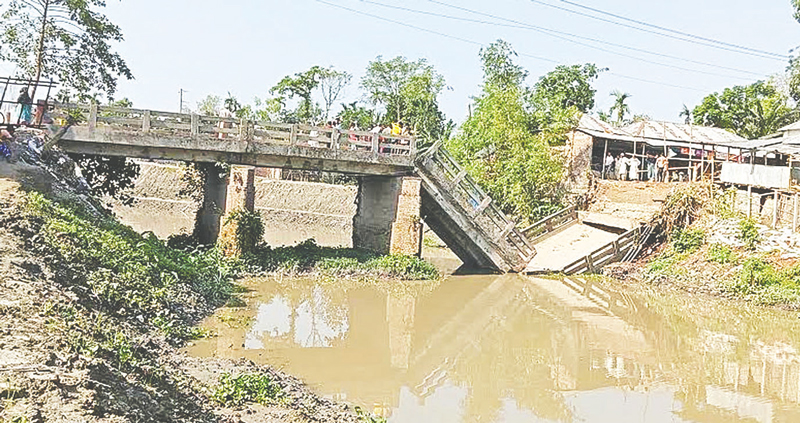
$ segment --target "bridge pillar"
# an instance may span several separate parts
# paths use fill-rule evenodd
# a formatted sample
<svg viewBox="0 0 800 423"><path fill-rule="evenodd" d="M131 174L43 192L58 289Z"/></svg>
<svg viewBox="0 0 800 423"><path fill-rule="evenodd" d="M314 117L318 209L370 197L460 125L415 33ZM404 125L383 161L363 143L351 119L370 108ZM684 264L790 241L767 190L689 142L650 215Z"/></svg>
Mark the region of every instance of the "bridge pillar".
<svg viewBox="0 0 800 423"><path fill-rule="evenodd" d="M221 221L221 215L226 206L227 188L227 178L220 176L214 163L203 163L200 165L205 167L204 173L207 175L203 189L203 203L197 212L194 230L194 235L200 244L207 245L215 245L220 231Z"/></svg>
<svg viewBox="0 0 800 423"><path fill-rule="evenodd" d="M353 247L366 249L381 254L420 255L421 249L422 227L420 221L420 195L421 183L420 178L402 177L365 176L360 178L357 199L357 211L353 221Z"/></svg>
<svg viewBox="0 0 800 423"><path fill-rule="evenodd" d="M230 172L227 188L227 193L225 205L225 213L222 222L218 243L226 255L235 255L240 253L236 238L237 224L235 221L227 222L226 219L231 213L242 210L251 212L255 210L255 188L254 184L255 176L255 168L242 166L232 166Z"/></svg>

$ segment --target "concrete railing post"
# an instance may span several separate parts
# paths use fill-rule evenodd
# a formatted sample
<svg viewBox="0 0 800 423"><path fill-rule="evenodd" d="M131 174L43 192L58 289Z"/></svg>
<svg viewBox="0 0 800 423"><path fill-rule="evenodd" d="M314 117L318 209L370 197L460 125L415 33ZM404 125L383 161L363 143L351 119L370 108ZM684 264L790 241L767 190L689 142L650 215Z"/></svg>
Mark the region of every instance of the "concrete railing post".
<svg viewBox="0 0 800 423"><path fill-rule="evenodd" d="M372 138L372 151L375 155L379 152L379 141L380 135L378 134L374 134Z"/></svg>
<svg viewBox="0 0 800 423"><path fill-rule="evenodd" d="M192 138L196 138L199 134L199 116L196 114L192 114L191 117L191 122L190 126L191 130L191 134Z"/></svg>
<svg viewBox="0 0 800 423"><path fill-rule="evenodd" d="M149 133L151 125L151 113L149 110L144 112L142 122L142 132L147 133Z"/></svg>
<svg viewBox="0 0 800 423"><path fill-rule="evenodd" d="M96 128L98 112L98 107L97 103L91 102L89 112L88 125L89 131L94 132Z"/></svg>

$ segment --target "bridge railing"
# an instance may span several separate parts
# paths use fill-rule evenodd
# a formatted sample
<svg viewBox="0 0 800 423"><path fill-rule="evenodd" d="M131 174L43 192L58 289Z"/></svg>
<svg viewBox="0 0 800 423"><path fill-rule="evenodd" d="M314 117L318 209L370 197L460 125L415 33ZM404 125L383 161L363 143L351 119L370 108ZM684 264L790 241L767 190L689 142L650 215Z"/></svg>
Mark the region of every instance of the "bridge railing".
<svg viewBox="0 0 800 423"><path fill-rule="evenodd" d="M633 250L637 249L642 236L643 228L638 226L622 235L616 240L596 250L590 254L564 267L563 274L572 275L587 273L596 273L606 265L620 261L622 259Z"/></svg>
<svg viewBox="0 0 800 423"><path fill-rule="evenodd" d="M505 244L512 249L517 256L517 261L526 265L535 254L535 250L529 240L517 227L517 223L510 219L494 204L492 199L486 194L468 174L466 170L441 146L441 142L437 142L425 154L425 160L432 164L426 169L437 178L448 189L448 193L456 200L469 217L477 222L491 242L501 245Z"/></svg>
<svg viewBox="0 0 800 423"><path fill-rule="evenodd" d="M578 213L576 207L570 207L561 210L545 218L522 230L523 233L534 243L539 239L564 227L578 220Z"/></svg>
<svg viewBox="0 0 800 423"><path fill-rule="evenodd" d="M359 131L352 131L298 124L290 124L253 120L158 111L91 104L57 103L54 107L53 117L64 118L69 114L73 115L77 114L82 117L80 126L88 126L91 131L99 127L112 127L117 130L192 138L201 138L281 144L312 148L367 152L377 155L408 156L413 159L416 155L416 141L415 137L396 136Z"/></svg>

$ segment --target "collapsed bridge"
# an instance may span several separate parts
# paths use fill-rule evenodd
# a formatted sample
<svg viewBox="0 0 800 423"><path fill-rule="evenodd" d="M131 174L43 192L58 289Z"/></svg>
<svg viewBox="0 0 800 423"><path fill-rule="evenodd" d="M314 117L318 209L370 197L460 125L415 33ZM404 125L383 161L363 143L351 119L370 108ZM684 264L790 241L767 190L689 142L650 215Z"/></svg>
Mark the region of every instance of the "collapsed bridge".
<svg viewBox="0 0 800 423"><path fill-rule="evenodd" d="M503 214L488 195L476 184L439 142L422 153L418 152L415 138L295 124L289 124L88 104L55 104L53 114L57 121L49 129L61 148L68 153L208 163L224 162L233 166L229 176L209 175L204 188L205 200L197 220L210 242L216 241L222 216L242 208L254 210L254 167L263 167L343 173L358 177L357 210L353 220L353 246L384 254L419 255L422 243L422 219L468 267L486 268L502 272L522 272L536 255L534 245L514 221ZM78 124L66 125L68 116Z"/></svg>

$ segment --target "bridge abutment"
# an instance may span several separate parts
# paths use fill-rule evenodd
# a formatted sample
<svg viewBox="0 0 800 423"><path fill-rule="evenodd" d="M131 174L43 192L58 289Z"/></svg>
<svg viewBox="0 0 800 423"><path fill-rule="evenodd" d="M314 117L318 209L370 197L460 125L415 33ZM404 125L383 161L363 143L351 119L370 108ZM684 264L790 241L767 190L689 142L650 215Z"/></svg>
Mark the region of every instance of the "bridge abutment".
<svg viewBox="0 0 800 423"><path fill-rule="evenodd" d="M414 256L420 256L422 233L420 219L420 196L421 182L419 178L403 177L366 176L359 179L359 187L356 199L357 211L353 221L353 247L361 248L381 254L396 254Z"/></svg>

